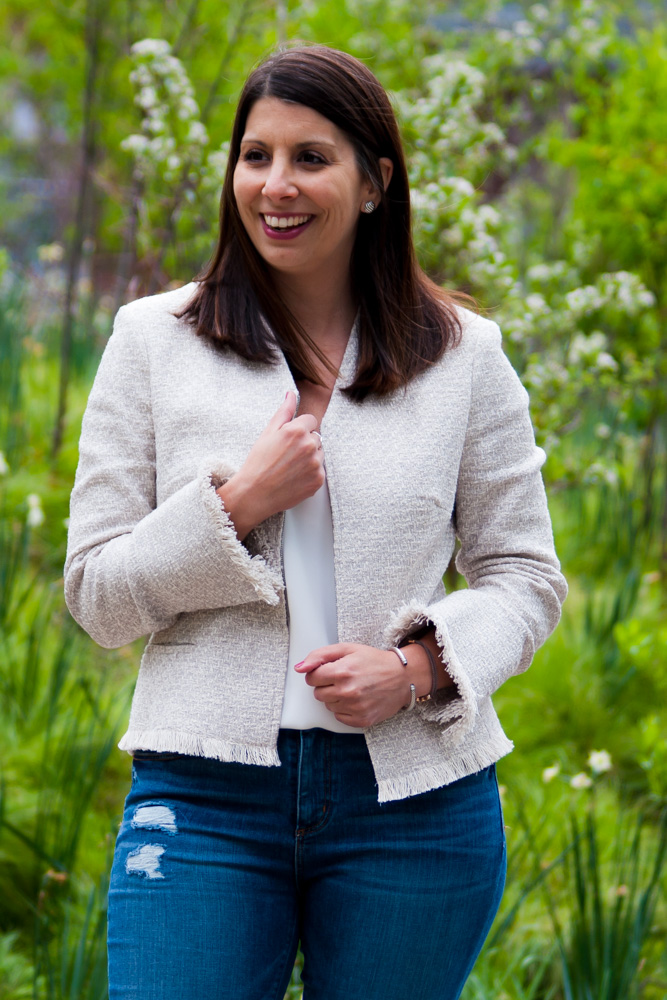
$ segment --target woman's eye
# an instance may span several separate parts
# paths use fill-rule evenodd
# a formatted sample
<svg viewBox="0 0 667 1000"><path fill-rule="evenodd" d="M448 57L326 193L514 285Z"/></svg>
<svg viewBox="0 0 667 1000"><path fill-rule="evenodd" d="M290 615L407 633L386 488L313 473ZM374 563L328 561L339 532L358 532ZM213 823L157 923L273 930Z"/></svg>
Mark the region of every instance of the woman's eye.
<svg viewBox="0 0 667 1000"><path fill-rule="evenodd" d="M245 153L243 157L245 161L253 162L257 162L263 160L266 154L265 154L260 150L250 150Z"/></svg>
<svg viewBox="0 0 667 1000"><path fill-rule="evenodd" d="M321 155L317 153L309 151L301 153L301 159L305 162L311 164L323 164L326 162Z"/></svg>

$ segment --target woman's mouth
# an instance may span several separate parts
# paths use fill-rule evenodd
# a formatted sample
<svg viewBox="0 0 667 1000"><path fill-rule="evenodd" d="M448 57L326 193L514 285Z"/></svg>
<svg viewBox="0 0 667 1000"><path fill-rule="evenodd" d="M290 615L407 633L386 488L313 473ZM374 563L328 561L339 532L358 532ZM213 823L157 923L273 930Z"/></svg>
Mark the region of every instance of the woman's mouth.
<svg viewBox="0 0 667 1000"><path fill-rule="evenodd" d="M307 214L284 216L276 216L264 213L260 215L264 231L270 238L285 239L293 238L297 236L311 223L315 216Z"/></svg>

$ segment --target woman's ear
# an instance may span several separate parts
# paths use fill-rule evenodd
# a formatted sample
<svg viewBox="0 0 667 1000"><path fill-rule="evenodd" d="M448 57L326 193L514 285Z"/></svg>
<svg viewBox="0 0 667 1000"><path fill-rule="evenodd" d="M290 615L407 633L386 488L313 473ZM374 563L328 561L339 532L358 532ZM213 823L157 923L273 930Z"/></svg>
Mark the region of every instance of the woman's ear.
<svg viewBox="0 0 667 1000"><path fill-rule="evenodd" d="M393 173L394 166L391 158L383 157L379 159L379 163L382 174L384 192L388 189Z"/></svg>
<svg viewBox="0 0 667 1000"><path fill-rule="evenodd" d="M383 184L383 190L381 191L374 187L369 188L367 194L367 201L373 202L375 207L379 204L382 198L383 193L387 190L393 174L393 161L386 157L381 157L379 161Z"/></svg>

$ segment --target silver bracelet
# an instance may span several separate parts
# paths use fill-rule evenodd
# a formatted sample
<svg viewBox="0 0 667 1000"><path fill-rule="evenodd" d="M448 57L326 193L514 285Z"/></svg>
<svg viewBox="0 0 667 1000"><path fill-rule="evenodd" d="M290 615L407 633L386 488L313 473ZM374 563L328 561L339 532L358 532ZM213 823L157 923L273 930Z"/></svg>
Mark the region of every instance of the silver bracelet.
<svg viewBox="0 0 667 1000"><path fill-rule="evenodd" d="M410 682L410 702L408 706L403 706L403 710L408 711L414 708L416 701L416 688L414 684ZM403 666L407 668L408 666L408 662L406 656L399 647L394 646L390 649L395 652L399 658Z"/></svg>
<svg viewBox="0 0 667 1000"><path fill-rule="evenodd" d="M399 658L403 666L407 668L408 667L408 663L407 659L401 649L395 646L391 647L391 651L394 651Z"/></svg>

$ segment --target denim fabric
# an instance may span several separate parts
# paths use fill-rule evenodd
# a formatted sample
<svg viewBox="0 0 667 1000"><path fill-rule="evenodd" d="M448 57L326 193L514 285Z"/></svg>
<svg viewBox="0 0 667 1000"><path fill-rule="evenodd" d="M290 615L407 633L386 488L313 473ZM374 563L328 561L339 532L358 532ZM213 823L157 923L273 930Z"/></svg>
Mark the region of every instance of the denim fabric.
<svg viewBox="0 0 667 1000"><path fill-rule="evenodd" d="M269 767L170 754L136 752L131 785L117 841L109 894L109 934L110 1000L282 1000L300 941L304 957L304 1000L456 1000L482 946L500 902L506 873L506 844L494 765L444 787L379 805L373 770L363 735L314 730L281 730L278 745L282 767Z"/></svg>

